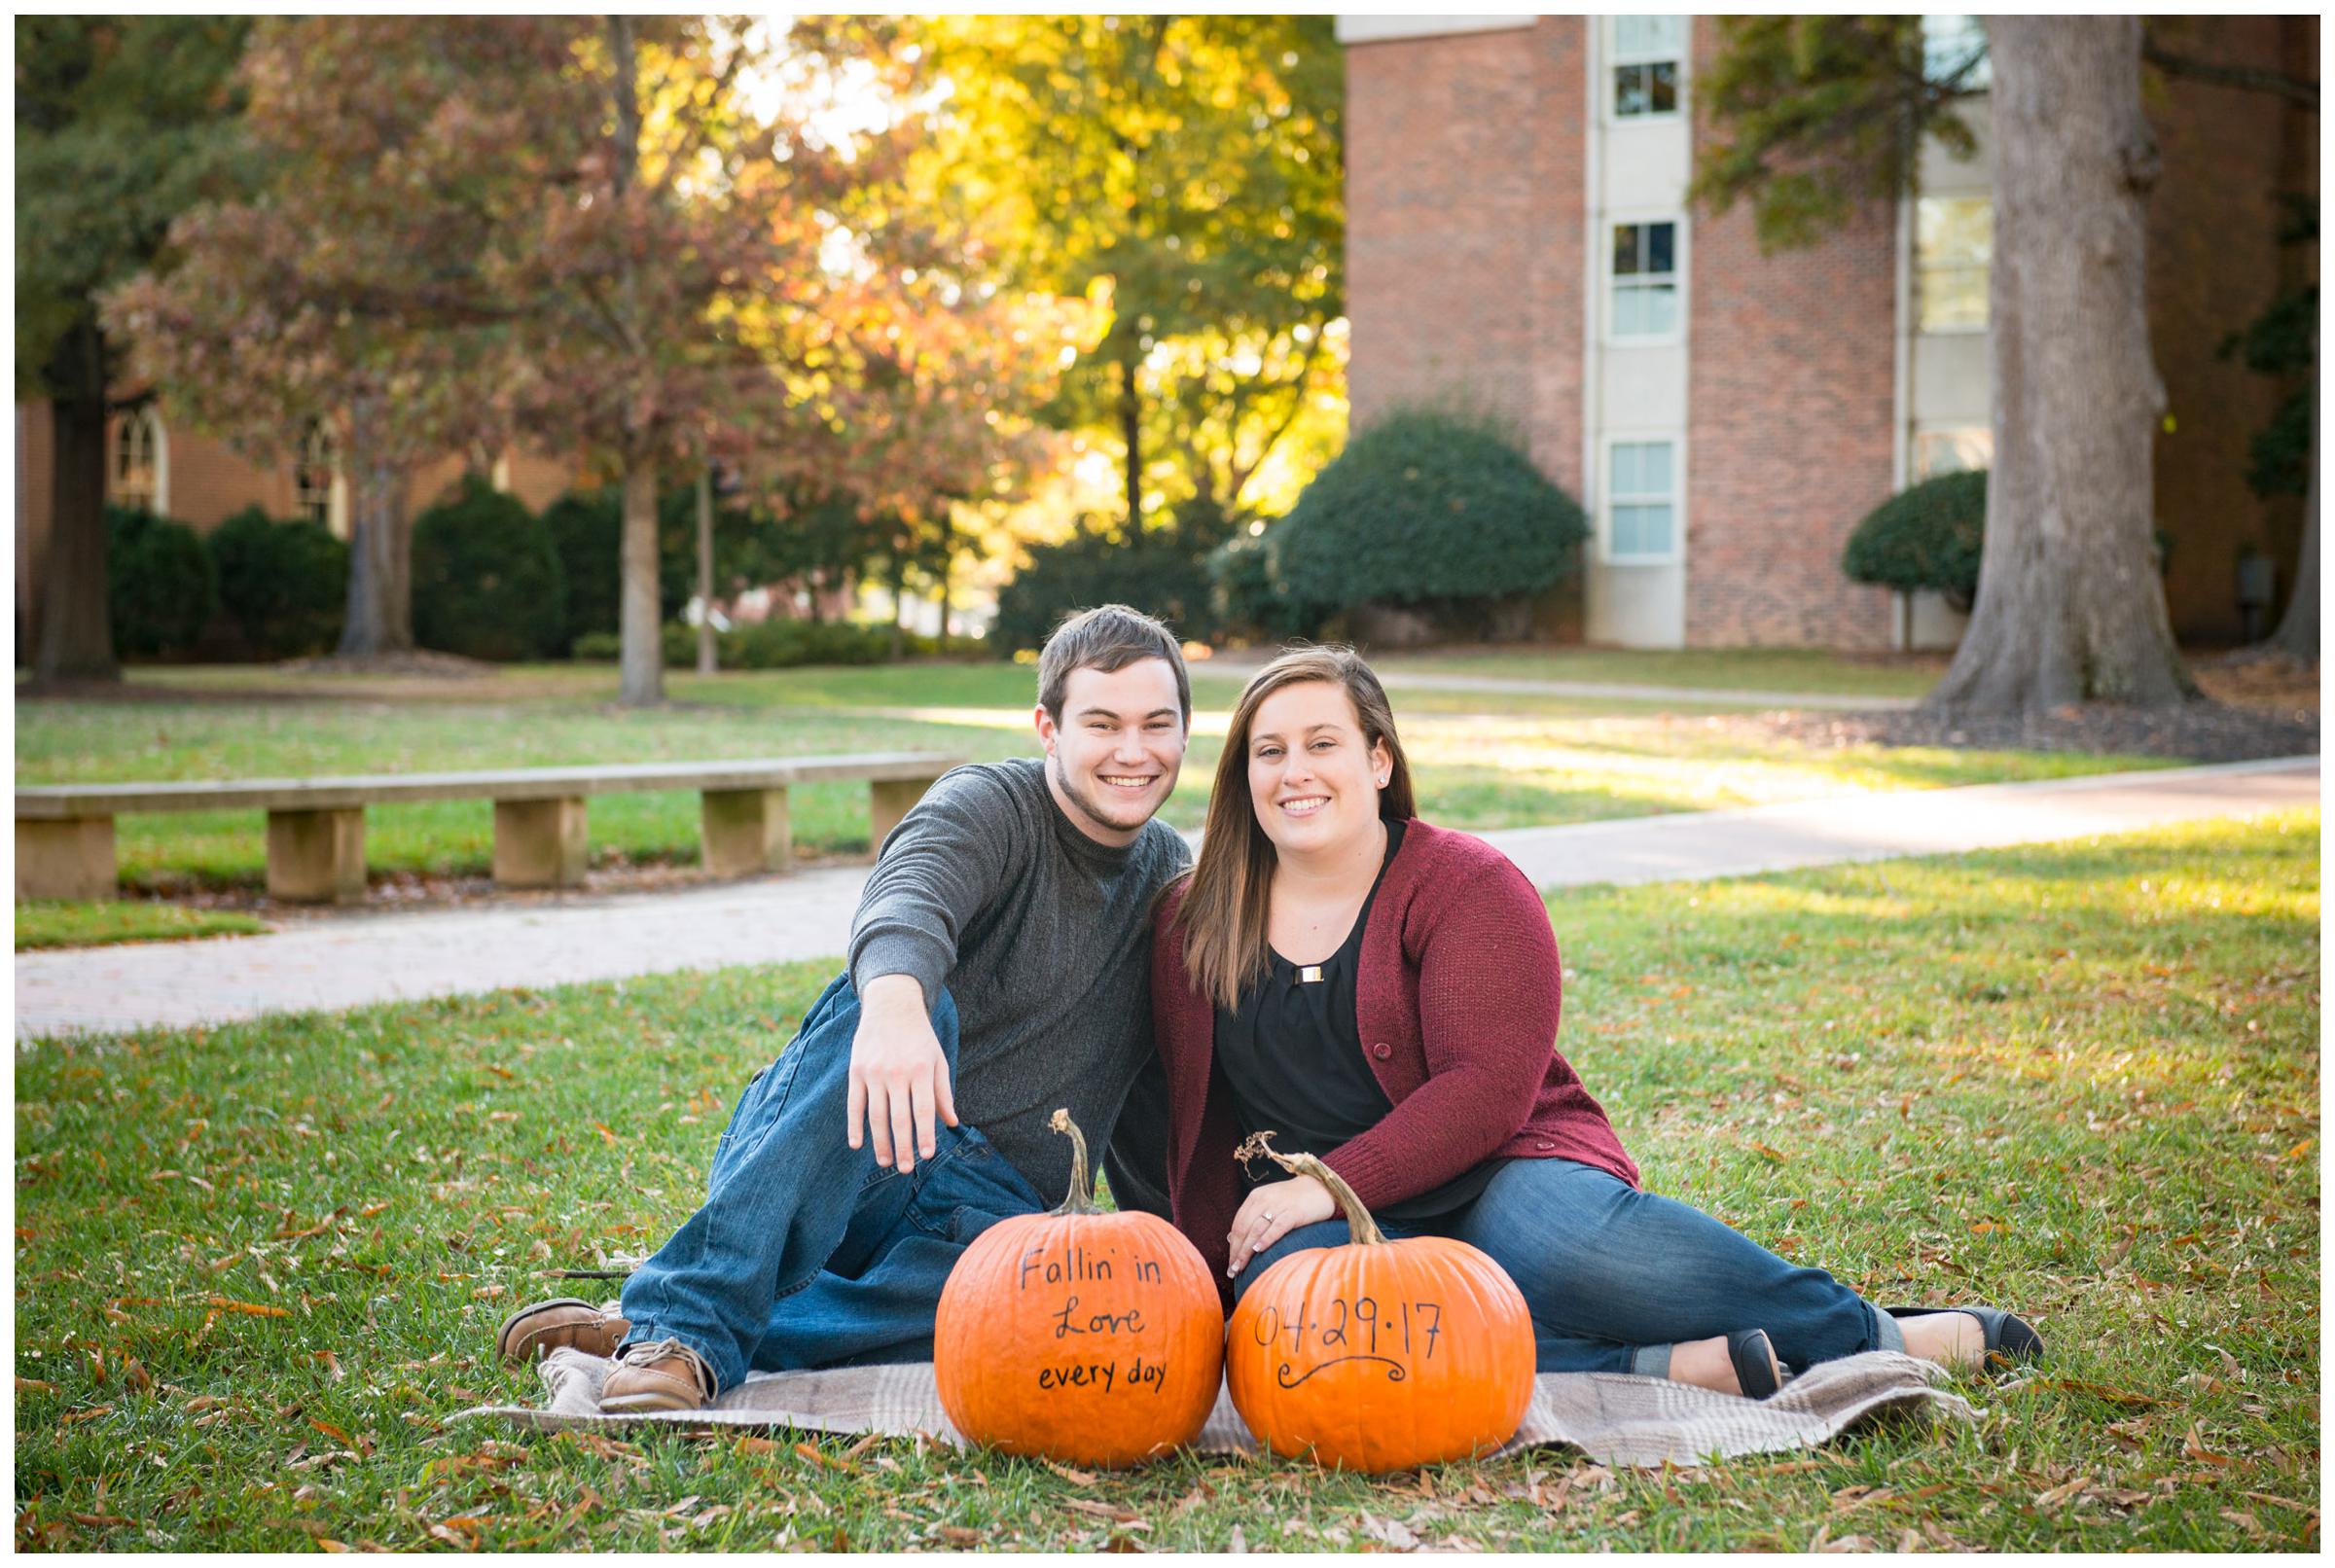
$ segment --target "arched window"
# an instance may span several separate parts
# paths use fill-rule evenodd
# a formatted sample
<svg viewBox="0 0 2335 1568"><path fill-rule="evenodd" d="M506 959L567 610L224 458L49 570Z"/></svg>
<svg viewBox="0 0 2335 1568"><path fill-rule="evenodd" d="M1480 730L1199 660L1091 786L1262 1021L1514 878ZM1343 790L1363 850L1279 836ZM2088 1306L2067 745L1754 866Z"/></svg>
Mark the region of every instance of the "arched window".
<svg viewBox="0 0 2335 1568"><path fill-rule="evenodd" d="M107 492L114 505L142 508L159 513L166 511L166 441L159 413L151 406L124 415L115 425Z"/></svg>
<svg viewBox="0 0 2335 1568"><path fill-rule="evenodd" d="M328 423L320 419L311 419L303 431L297 449L294 474L297 511L304 517L324 524L337 535L345 537L346 530L337 438Z"/></svg>

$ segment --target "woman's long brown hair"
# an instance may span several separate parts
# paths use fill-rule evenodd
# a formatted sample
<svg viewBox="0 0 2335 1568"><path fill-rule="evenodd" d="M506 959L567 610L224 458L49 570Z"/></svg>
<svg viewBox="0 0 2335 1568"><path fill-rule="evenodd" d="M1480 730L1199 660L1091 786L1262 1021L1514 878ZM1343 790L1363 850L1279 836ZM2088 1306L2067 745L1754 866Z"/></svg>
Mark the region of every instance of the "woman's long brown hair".
<svg viewBox="0 0 2335 1568"><path fill-rule="evenodd" d="M1412 781L1383 689L1365 661L1348 647L1301 648L1278 657L1252 677L1235 708L1212 787L1200 854L1173 930L1161 933L1159 940L1182 940L1186 970L1195 987L1221 1007L1237 1009L1242 991L1262 978L1268 967L1268 923L1275 849L1256 816L1247 780L1248 748L1255 713L1265 698L1289 686L1316 681L1343 688L1355 710L1366 745L1383 742L1390 760L1389 783L1380 792L1380 817L1405 819L1417 814Z"/></svg>

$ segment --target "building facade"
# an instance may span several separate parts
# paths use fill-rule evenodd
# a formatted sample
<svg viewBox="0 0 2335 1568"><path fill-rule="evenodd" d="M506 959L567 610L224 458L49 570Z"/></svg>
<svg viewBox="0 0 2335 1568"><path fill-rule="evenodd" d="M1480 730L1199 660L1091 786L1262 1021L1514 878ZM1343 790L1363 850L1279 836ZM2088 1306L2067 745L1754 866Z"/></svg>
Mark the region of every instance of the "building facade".
<svg viewBox="0 0 2335 1568"><path fill-rule="evenodd" d="M1762 255L1746 203L1715 216L1686 201L1700 136L1694 86L1718 47L1712 18L1345 17L1349 388L1355 424L1405 402L1456 402L1494 412L1524 434L1535 463L1584 505L1594 523L1574 604L1556 624L1594 642L1655 648L1798 645L1856 650L1952 646L1962 621L1930 594L1908 602L1842 576L1841 552L1858 519L1909 481L1991 459L1987 279L1993 221L1984 93L1967 108L1981 150L1966 162L1925 147L1917 194L1869 206L1813 247ZM2176 633L2194 642L2238 640L2237 562L2256 552L2292 570L2300 507L2261 502L2245 485L2249 439L2272 418L2282 390L2219 351L2222 341L2316 263L2316 250L2280 246L2281 192L2317 192L2317 118L2266 93L2171 79L2147 98L2166 166L2148 208L2152 339L2171 415L2156 451L2159 525L2173 540L2166 588ZM2317 18L2198 18L2183 46L2214 60L2317 77ZM1984 41L1970 18L1941 17L1923 24L1933 67L1948 69Z"/></svg>

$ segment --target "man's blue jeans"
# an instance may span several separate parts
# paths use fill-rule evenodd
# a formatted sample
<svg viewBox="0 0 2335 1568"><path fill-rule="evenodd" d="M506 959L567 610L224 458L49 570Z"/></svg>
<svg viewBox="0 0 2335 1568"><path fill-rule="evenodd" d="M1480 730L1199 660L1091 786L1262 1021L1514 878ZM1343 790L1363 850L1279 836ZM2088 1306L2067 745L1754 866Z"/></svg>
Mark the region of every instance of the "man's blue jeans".
<svg viewBox="0 0 2335 1568"><path fill-rule="evenodd" d="M1540 1372L1603 1371L1668 1375L1670 1346L1742 1330L1765 1329L1780 1361L1795 1369L1867 1350L1904 1348L1896 1323L1823 1270L1795 1265L1688 1204L1638 1191L1598 1167L1559 1158L1511 1159L1472 1204L1429 1221L1381 1225L1389 1238L1432 1233L1462 1239L1495 1259L1521 1289L1532 1316ZM1274 1263L1297 1250L1345 1244L1349 1234L1343 1219L1302 1227L1260 1254L1235 1277L1237 1296Z"/></svg>
<svg viewBox="0 0 2335 1568"><path fill-rule="evenodd" d="M966 1244L999 1219L1045 1208L1024 1178L976 1128L936 1123L936 1155L905 1174L877 1165L871 1147L850 1149L846 1141L847 1071L860 1007L846 976L839 976L813 1004L793 1043L744 1089L713 1157L706 1203L626 1283L621 1301L631 1327L625 1343L676 1338L703 1356L723 1390L741 1382L747 1372L929 1360L935 1313L943 1285ZM958 1054L957 1009L944 991L931 1019L953 1075Z"/></svg>

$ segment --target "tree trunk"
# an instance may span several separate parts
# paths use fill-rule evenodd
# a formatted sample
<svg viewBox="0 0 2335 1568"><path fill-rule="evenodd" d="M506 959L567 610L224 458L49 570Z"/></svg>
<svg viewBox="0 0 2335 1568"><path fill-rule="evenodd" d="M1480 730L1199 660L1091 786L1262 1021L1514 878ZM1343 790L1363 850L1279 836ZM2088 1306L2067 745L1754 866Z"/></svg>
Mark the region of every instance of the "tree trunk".
<svg viewBox="0 0 2335 1568"><path fill-rule="evenodd" d="M894 662L900 659L904 651L904 618L905 612L906 561L905 545L895 551L890 563L890 587L893 606L889 657Z"/></svg>
<svg viewBox="0 0 2335 1568"><path fill-rule="evenodd" d="M623 521L620 571L620 703L629 706L652 705L664 702L659 589L657 465L654 457L638 456L627 460L623 482Z"/></svg>
<svg viewBox="0 0 2335 1568"><path fill-rule="evenodd" d="M414 649L411 592L411 525L408 474L379 438L387 410L378 394L358 397L351 405L350 435L344 464L350 478L351 534L348 585L343 630L337 652L343 658L370 658L409 653Z"/></svg>
<svg viewBox="0 0 2335 1568"><path fill-rule="evenodd" d="M104 506L106 468L106 355L102 337L92 320L85 320L65 335L52 363L51 384L58 392L53 408L53 511L41 600L35 681L120 681L121 671L114 650L110 619Z"/></svg>
<svg viewBox="0 0 2335 1568"><path fill-rule="evenodd" d="M1126 453L1125 486L1127 509L1127 537L1131 542L1139 536L1142 526L1142 464L1140 435L1141 406L1135 378L1136 367L1132 359L1122 359L1120 415Z"/></svg>
<svg viewBox="0 0 2335 1568"><path fill-rule="evenodd" d="M2304 520L2304 532L2296 569L2295 585L2285 613L2267 647L2301 663L2317 666L2320 656L2319 601L2319 471L2320 438L2317 414L2317 385L2315 374L2312 411L2312 446Z"/></svg>
<svg viewBox="0 0 2335 1568"><path fill-rule="evenodd" d="M2153 443L2166 399L2148 348L2142 196L2158 171L2157 151L2138 103L2140 21L2133 17L1989 17L1996 240L1990 288L1994 446L1977 606L1950 669L1928 704L2003 714L2096 699L2149 705L2175 704L2198 695L2172 637L2153 544Z"/></svg>
<svg viewBox="0 0 2335 1568"><path fill-rule="evenodd" d="M703 464L698 478L696 495L699 597L700 602L700 616L698 635L696 671L700 674L714 674L718 668L713 623L713 518L710 464Z"/></svg>

